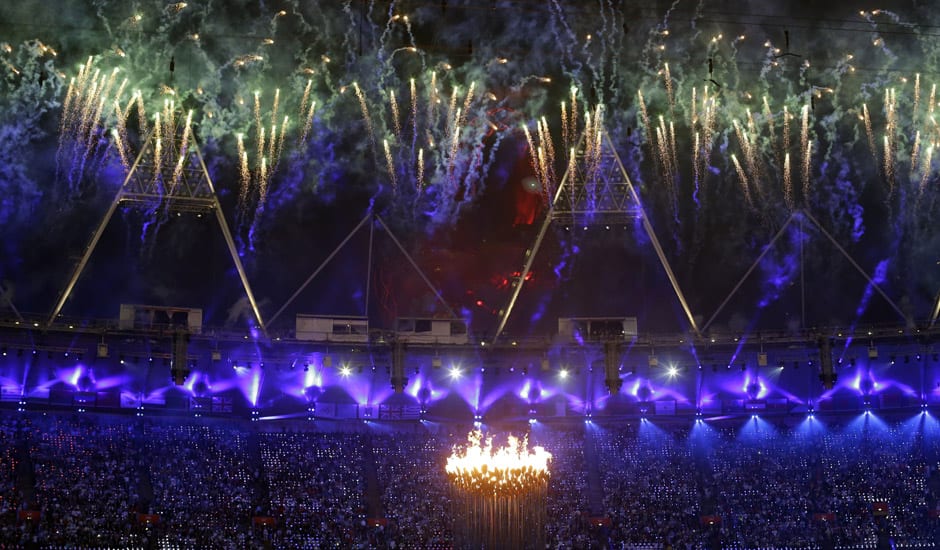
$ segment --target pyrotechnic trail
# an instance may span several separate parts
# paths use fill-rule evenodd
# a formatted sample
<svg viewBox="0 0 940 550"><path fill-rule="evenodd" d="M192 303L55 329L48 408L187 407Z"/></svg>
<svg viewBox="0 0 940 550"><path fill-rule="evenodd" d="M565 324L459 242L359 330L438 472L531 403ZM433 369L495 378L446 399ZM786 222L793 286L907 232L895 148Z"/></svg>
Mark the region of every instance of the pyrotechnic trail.
<svg viewBox="0 0 940 550"><path fill-rule="evenodd" d="M390 183L392 188L392 193L396 195L398 187L397 178L395 172L395 165L387 138L383 142L384 151Z"/></svg>
<svg viewBox="0 0 940 550"><path fill-rule="evenodd" d="M566 108L566 104L563 100L561 103L561 114L562 136L562 146L566 148L570 147L570 136L569 121L567 115Z"/></svg>
<svg viewBox="0 0 940 550"><path fill-rule="evenodd" d="M247 152L244 145L243 134L239 133L237 136L238 158L239 158L240 188L237 211L243 216L248 213L245 210L248 201L251 183L251 174Z"/></svg>
<svg viewBox="0 0 940 550"><path fill-rule="evenodd" d="M537 156L537 148L527 125L523 123L522 127L528 146L530 165L534 172L537 180L538 180L543 188L547 185L543 175L540 171L540 167Z"/></svg>
<svg viewBox="0 0 940 550"><path fill-rule="evenodd" d="M316 111L317 102L315 100L310 103L309 109L306 112L305 122L304 124L303 131L299 140L298 145L302 148L307 142L307 140L313 125L314 116ZM303 115L304 111L303 108L301 114Z"/></svg>
<svg viewBox="0 0 940 550"><path fill-rule="evenodd" d="M418 204L425 188L433 186L435 201L421 206L436 216L456 206L446 204L459 194L466 196L460 191L475 182L483 182L492 163L483 159L493 157L499 140L480 148L487 133L499 130L482 109L475 82L470 82L464 95L460 93L462 87L456 84L450 89L448 107L440 115L435 105L441 103L440 77L436 71L431 71L420 77L412 76L398 79L397 84L378 93L388 100L379 101L374 108L368 104L369 95L363 87L358 95L361 113L369 112L373 123L372 131L382 135L382 170L386 173L393 195L399 195L412 201L411 212L419 213ZM396 90L399 86L408 88L410 116L404 121ZM411 130L409 138L402 139L407 130ZM386 122L388 128L380 127L379 122Z"/></svg>
<svg viewBox="0 0 940 550"><path fill-rule="evenodd" d="M546 175L546 181L553 185L555 181L555 151L550 129L546 119L544 116L539 119L539 139L545 151L545 162L546 166L543 171Z"/></svg>
<svg viewBox="0 0 940 550"><path fill-rule="evenodd" d="M424 175L425 171L424 156L424 149L420 148L418 151L417 160L416 189L420 193L424 187Z"/></svg>
<svg viewBox="0 0 940 550"><path fill-rule="evenodd" d="M414 150L417 145L418 133L418 100L415 80L413 77L409 79L410 87L411 113L412 138L411 143L411 152L414 156Z"/></svg>
<svg viewBox="0 0 940 550"><path fill-rule="evenodd" d="M295 102L290 93L282 94L280 88L276 88L270 109L265 113L262 91L254 91L249 130L255 134L255 155L252 159L245 146L243 133L236 134L237 156L240 183L237 209L240 226L248 231L250 248L254 246L253 240L258 234L258 224L267 206L273 180L277 175L283 159L286 155L294 154L294 149L288 148L286 144L296 144L296 150L302 153L306 148L312 130L318 103L312 96L312 79L307 79L299 101ZM302 126L292 125L290 115L285 113L278 123L278 117L283 104L296 106L298 119L305 121ZM270 126L265 125L264 120L270 121Z"/></svg>
<svg viewBox="0 0 940 550"><path fill-rule="evenodd" d="M193 111L189 110L187 115L179 148L177 161L174 169L172 181L172 187L174 188L179 185L185 164L188 159L189 149L189 142L191 134L191 128Z"/></svg>
<svg viewBox="0 0 940 550"><path fill-rule="evenodd" d="M745 197L747 204L752 207L754 206L751 196L747 178L745 173L736 156L737 155L731 154L731 159L734 165L740 180L741 188Z"/></svg>
<svg viewBox="0 0 940 550"><path fill-rule="evenodd" d="M153 141L154 145L153 162L153 172L152 176L154 183L159 184L162 163L163 161L163 139L162 137L163 125L160 118L160 114L159 112L155 114L154 125L154 134Z"/></svg>
<svg viewBox="0 0 940 550"><path fill-rule="evenodd" d="M68 185L73 191L77 189L85 175L86 167L99 165L107 160L107 148L102 148L102 138L115 135L107 127L117 131L116 149L121 162L125 164L127 140L125 124L126 112L120 108L128 79L124 78L114 91L119 72L118 68L103 73L95 64L93 55L79 69L77 76L71 78L63 104L59 124L59 143L56 155L57 174L61 174L61 165L68 165Z"/></svg>
<svg viewBox="0 0 940 550"><path fill-rule="evenodd" d="M808 55L818 48L808 30L793 49L773 44L780 28L742 15L739 21L714 22L715 3L702 2L687 13L672 5L665 17L635 18L615 2L595 3L593 18L576 19L557 1L508 32L466 45L465 32L516 9L466 10L466 21L448 22L448 37L428 18L435 9L394 2L385 7L288 2L280 12L261 5L258 19L226 35L223 23L239 26L237 13L225 18L217 6L178 8L144 0L132 15L103 0L89 16L109 31L82 44L86 51L71 51L59 98L57 172L74 192L101 173L127 173L144 136L154 132L153 155L167 169L147 175L167 186L179 184L181 134L206 145L212 170L238 175L230 189L238 199L239 234L259 235L257 223L277 223L277 210L328 182L344 182L331 191L370 194L391 191L390 210L399 199L418 206L406 209L439 223L453 224L460 205L478 196L464 191L485 188L498 144L507 136L526 141L525 162L529 162L547 203L569 165L589 180L596 172L606 129L653 221L680 239L696 240L719 225L732 240L754 242L797 208L814 211L837 236L855 236L877 209L866 203L873 195L891 203L892 228L923 222L936 209L934 152L940 133L933 118L937 99L931 44L920 28L885 10L844 16L862 24L866 32L848 31L842 19L825 39L835 61ZM0 51L1 71L21 70L6 48ZM748 215L728 221L727 210L741 207ZM530 56L519 56L517 40L532 45ZM367 138L371 149L358 157L356 150ZM357 96L334 93L346 84ZM166 36L179 36L179 43L165 44ZM675 256L685 259L678 239ZM755 220L769 220L754 232Z"/></svg>
<svg viewBox="0 0 940 550"><path fill-rule="evenodd" d="M804 105L802 112L801 140L802 162L802 185L803 199L804 203L809 203L811 192L810 167L811 169L812 152L809 131L809 105Z"/></svg>
<svg viewBox="0 0 940 550"><path fill-rule="evenodd" d="M394 129L397 140L401 141L401 125L399 109L394 90L389 90L389 103L391 110Z"/></svg>

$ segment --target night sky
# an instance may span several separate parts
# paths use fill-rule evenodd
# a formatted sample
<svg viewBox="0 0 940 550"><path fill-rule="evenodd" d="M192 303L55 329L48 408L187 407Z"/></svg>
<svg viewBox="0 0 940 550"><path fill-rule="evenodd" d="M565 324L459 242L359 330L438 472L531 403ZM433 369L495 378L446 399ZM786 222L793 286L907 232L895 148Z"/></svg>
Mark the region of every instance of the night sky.
<svg viewBox="0 0 940 550"><path fill-rule="evenodd" d="M191 110L190 154L198 143L265 318L270 317L368 213L379 215L471 330L492 334L548 208L548 199L564 178L570 146L583 152L600 119L633 184L699 326L704 326L771 240L774 245L709 327L739 331L894 323L929 317L940 282L940 253L937 106L939 15L926 4L908 1L883 10L839 3L821 12L809 2L753 2L730 8L723 2L628 3L614 0L354 1L290 2L6 2L0 10L0 279L19 311L48 313L160 113L163 128L172 112L178 147ZM63 314L74 317L116 317L120 302L202 307L210 325L244 325L247 311L238 277L213 217L175 213L157 205L118 208ZM648 237L636 217L598 224L588 215L584 223L552 225L507 328L511 335L552 333L558 316L638 316L641 331L686 331L689 325ZM275 328L290 328L294 312L369 315L386 327L398 316L447 314L377 221L369 264L370 227L367 223L277 321ZM880 286L900 313L853 266L840 247ZM176 160L167 152L165 180Z"/></svg>

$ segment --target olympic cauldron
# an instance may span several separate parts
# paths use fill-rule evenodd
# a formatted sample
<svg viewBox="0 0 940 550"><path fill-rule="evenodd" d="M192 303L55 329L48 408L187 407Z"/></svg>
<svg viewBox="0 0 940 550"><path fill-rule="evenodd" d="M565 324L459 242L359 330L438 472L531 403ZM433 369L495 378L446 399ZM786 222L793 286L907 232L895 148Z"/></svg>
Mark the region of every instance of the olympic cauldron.
<svg viewBox="0 0 940 550"><path fill-rule="evenodd" d="M448 459L445 469L451 484L451 498L454 508L454 546L461 549L500 548L544 548L544 531L546 511L545 501L549 476L548 464L553 456L539 445L529 450L527 438L520 439L510 435L504 448L494 448L492 438L483 438L481 431L473 431L468 436L468 444L461 450L456 449Z"/></svg>

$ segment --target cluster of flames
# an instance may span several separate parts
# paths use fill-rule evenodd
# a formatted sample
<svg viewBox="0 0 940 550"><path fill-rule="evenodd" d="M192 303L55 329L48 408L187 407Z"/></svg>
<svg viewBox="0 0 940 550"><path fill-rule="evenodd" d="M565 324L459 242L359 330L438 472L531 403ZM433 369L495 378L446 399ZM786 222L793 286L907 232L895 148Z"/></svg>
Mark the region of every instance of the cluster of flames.
<svg viewBox="0 0 940 550"><path fill-rule="evenodd" d="M523 493L546 484L549 476L548 463L553 456L540 446L533 447L529 452L526 437L521 440L509 435L507 445L501 448L493 448L492 438L483 439L481 431L472 431L468 436L468 445L462 449L462 455L455 449L447 461L445 470L453 486L468 492L480 494L511 495Z"/></svg>

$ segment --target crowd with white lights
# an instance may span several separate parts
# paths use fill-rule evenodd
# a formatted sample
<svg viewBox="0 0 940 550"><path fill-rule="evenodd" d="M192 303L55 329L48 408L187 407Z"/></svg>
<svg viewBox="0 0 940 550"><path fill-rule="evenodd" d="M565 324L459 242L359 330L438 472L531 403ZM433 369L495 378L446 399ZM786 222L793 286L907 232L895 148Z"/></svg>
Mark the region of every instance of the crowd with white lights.
<svg viewBox="0 0 940 550"><path fill-rule="evenodd" d="M140 433L137 426L119 422L95 422L52 416L31 424L28 434L29 456L35 472L35 501L41 503L45 514L44 535L48 542L66 544L78 541L83 544L129 544L136 541L131 534L129 511L139 503L138 487L141 447L134 443Z"/></svg>
<svg viewBox="0 0 940 550"><path fill-rule="evenodd" d="M613 520L609 538L616 546L653 542L676 548L750 548L773 547L808 548L897 547L935 547L940 531L937 507L940 496L940 456L936 440L909 425L884 423L871 417L850 421L808 419L797 425L774 424L755 417L735 426L716 429L698 421L690 432L688 426L670 428L643 421L597 432L603 469L607 512Z"/></svg>
<svg viewBox="0 0 940 550"><path fill-rule="evenodd" d="M18 511L27 505L18 482L18 477L23 469L20 462L20 444L24 439L20 436L23 425L16 417L0 416L0 540L15 540L21 537L18 524Z"/></svg>
<svg viewBox="0 0 940 550"><path fill-rule="evenodd" d="M267 424L228 419L138 418L93 414L7 412L0 415L0 540L21 546L97 548L130 546L224 548L450 548L454 545L452 487L445 466L449 457L467 441L467 430L461 425L405 423L382 427L355 422ZM524 425L530 448L542 447L550 454L544 540L547 548L739 548L784 547L794 548L933 547L940 536L940 425L930 416L888 421L865 415L857 418L797 419L741 419L723 422L634 420L613 422Z"/></svg>
<svg viewBox="0 0 940 550"><path fill-rule="evenodd" d="M355 433L331 433L276 431L257 433L258 447L267 497L261 508L256 509L257 516L275 519L272 525L261 524L255 529L257 537L279 548L328 548L361 546L367 542L365 499L365 440L363 435Z"/></svg>
<svg viewBox="0 0 940 550"><path fill-rule="evenodd" d="M389 522L385 529L390 540L408 541L416 547L430 549L449 549L452 535L452 518L448 495L449 483L444 473L444 463L453 446L463 438L464 434L455 437L448 434L415 433L402 438L399 434L383 434L373 436L372 441L379 480L386 489L383 495L384 510ZM415 463L425 466L416 468Z"/></svg>

